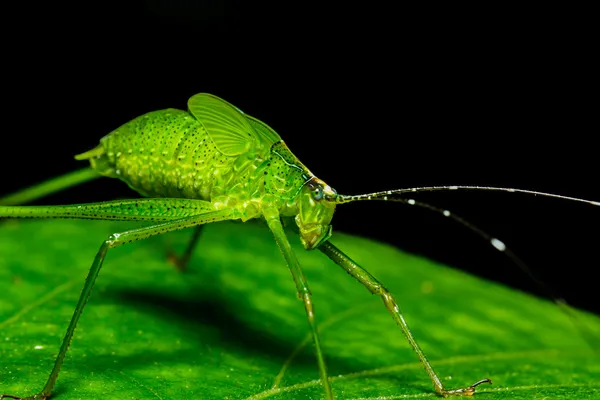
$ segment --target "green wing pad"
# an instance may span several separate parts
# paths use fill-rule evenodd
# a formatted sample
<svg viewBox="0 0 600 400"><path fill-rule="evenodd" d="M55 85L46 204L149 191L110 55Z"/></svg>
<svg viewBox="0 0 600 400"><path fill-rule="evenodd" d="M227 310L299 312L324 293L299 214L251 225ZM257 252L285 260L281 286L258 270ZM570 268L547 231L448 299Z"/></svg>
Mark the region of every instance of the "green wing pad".
<svg viewBox="0 0 600 400"><path fill-rule="evenodd" d="M272 145L280 141L281 141L281 137L271 128L267 125L261 121L257 119L246 114L244 114L248 122L252 127L257 135L260 141L266 149L270 149Z"/></svg>
<svg viewBox="0 0 600 400"><path fill-rule="evenodd" d="M202 124L220 152L227 156L236 156L251 150L256 146L258 138L251 126L244 115L239 109L227 102L215 96L205 93L201 93L191 97L188 101L189 112Z"/></svg>

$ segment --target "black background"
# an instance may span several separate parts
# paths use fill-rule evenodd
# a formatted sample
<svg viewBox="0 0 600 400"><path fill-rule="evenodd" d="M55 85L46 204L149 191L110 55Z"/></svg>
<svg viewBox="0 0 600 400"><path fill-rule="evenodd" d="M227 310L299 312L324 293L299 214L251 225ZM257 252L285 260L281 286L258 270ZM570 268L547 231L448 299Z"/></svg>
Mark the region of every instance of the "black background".
<svg viewBox="0 0 600 400"><path fill-rule="evenodd" d="M230 2L154 1L115 2L8 6L2 11L2 123L1 150L2 190L3 194L83 166L72 157L95 146L102 136L141 113L169 107L185 109L188 97L199 92L215 93L272 126L294 152L316 175L344 194L428 185L483 185L524 188L600 201L597 173L597 46L593 41L588 9L428 6L421 8L370 4L329 6L305 3L271 6ZM453 211L504 241L533 268L538 276L576 305L598 312L598 206L508 193L437 193L418 195L419 199ZM339 206L333 228L375 238L534 293L538 288L502 255L467 230L439 216L402 205L376 202ZM134 195L119 181L103 180L43 200L51 204L103 200Z"/></svg>

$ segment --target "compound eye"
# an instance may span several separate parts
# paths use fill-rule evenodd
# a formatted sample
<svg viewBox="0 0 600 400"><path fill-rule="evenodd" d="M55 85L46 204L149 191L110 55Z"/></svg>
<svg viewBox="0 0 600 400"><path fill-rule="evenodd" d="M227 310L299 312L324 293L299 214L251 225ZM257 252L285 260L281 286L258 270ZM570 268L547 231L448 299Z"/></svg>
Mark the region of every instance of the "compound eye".
<svg viewBox="0 0 600 400"><path fill-rule="evenodd" d="M323 190L321 186L316 186L313 191L312 194L313 198L315 201L319 201L323 199L324 193L323 195Z"/></svg>

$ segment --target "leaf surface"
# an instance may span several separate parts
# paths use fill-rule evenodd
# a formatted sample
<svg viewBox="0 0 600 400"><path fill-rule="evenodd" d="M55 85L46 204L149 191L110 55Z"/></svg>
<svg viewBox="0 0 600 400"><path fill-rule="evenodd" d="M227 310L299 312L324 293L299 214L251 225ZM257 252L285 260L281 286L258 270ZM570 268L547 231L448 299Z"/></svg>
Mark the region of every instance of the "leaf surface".
<svg viewBox="0 0 600 400"><path fill-rule="evenodd" d="M266 225L250 223L220 223L206 227L186 273L178 273L166 259L167 250L183 251L192 231L182 231L117 248L110 251L76 332L52 398L61 400L105 398L123 399L321 399L322 393L303 306L296 296L292 278ZM600 399L600 361L575 327L584 325L593 338L600 338L600 319L579 311L576 326L553 304L469 275L367 239L336 233L331 241L380 279L395 295L417 339L447 387L463 387L488 376L495 385L480 387L475 399ZM4 289L0 302L0 392L25 396L41 390L56 355L88 269L99 246L108 234L129 229L133 224L96 221L9 221L0 224L0 280ZM431 383L412 350L380 301L318 251L305 252L292 233L290 239L309 280L334 391L338 399L371 399L436 398Z"/></svg>

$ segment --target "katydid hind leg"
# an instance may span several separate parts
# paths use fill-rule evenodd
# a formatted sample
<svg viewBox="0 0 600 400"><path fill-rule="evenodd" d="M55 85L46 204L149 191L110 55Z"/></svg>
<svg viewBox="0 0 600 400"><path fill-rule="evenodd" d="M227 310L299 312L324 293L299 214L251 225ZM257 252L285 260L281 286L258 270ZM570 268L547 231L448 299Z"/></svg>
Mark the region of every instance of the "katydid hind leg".
<svg viewBox="0 0 600 400"><path fill-rule="evenodd" d="M276 217L267 219L268 224L285 259L295 282L299 297L303 301L315 348L320 377L327 400L334 400L333 393L329 379L319 336L318 331L313 304L307 280L285 234L283 227L279 218Z"/></svg>
<svg viewBox="0 0 600 400"><path fill-rule="evenodd" d="M418 356L434 386L435 392L444 397L453 396L471 396L475 392L475 388L481 384L486 383L493 383L488 378L480 380L468 387L457 389L446 389L413 336L400 310L396 301L389 291L372 275L335 246L330 241L326 241L318 248L326 255L362 284L368 290L372 293L380 296L391 315Z"/></svg>
<svg viewBox="0 0 600 400"><path fill-rule="evenodd" d="M36 395L23 398L5 394L0 394L0 399L42 400L50 397L55 385L79 319L90 295L107 253L109 249L134 241L146 239L150 237L203 224L233 219L237 216L233 210L219 210L170 221L150 226L110 235L102 244L96 255L85 281L84 285L58 354L55 360L53 368L42 391Z"/></svg>
<svg viewBox="0 0 600 400"><path fill-rule="evenodd" d="M0 217L17 218L63 218L135 221L165 222L205 214L216 210L214 206L209 202L201 200L172 198L143 198L141 199L131 199L81 204L45 206L8 206L0 205Z"/></svg>
<svg viewBox="0 0 600 400"><path fill-rule="evenodd" d="M45 181L8 195L4 196L0 198L0 205L14 205L25 204L55 193L59 192L68 188L76 186L101 177L96 171L88 167L65 174Z"/></svg>
<svg viewBox="0 0 600 400"><path fill-rule="evenodd" d="M186 248L182 254L178 255L172 250L168 250L167 257L169 262L173 264L180 273L186 271L192 254L201 236L204 225L199 225L194 228L192 235L188 244Z"/></svg>

